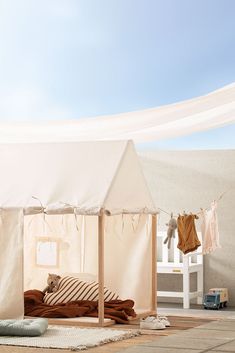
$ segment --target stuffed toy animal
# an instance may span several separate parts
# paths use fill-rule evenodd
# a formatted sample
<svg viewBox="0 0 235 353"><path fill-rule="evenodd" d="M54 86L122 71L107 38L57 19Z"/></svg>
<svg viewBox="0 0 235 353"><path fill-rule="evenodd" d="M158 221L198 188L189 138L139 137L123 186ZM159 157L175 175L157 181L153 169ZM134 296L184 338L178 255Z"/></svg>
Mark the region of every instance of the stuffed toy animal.
<svg viewBox="0 0 235 353"><path fill-rule="evenodd" d="M177 222L175 218L173 218L173 213L171 213L171 218L167 224L166 224L168 227L167 232L167 236L164 241L164 244L168 243L167 244L169 250L171 246L171 239L174 238L175 238L175 231L177 228Z"/></svg>
<svg viewBox="0 0 235 353"><path fill-rule="evenodd" d="M60 276L55 274L50 274L50 273L48 274L47 283L48 284L47 287L42 291L45 293L52 293L57 291L58 290L59 282L59 281L61 278Z"/></svg>

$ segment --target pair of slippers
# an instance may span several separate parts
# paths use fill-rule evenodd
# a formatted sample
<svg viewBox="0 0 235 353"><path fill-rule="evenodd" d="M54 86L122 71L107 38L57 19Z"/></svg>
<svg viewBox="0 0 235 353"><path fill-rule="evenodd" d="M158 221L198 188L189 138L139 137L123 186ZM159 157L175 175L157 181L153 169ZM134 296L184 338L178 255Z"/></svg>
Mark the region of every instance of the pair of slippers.
<svg viewBox="0 0 235 353"><path fill-rule="evenodd" d="M140 329L160 330L165 329L165 328L170 326L170 323L166 316L156 316L158 317L153 316L149 316L144 319L141 319L140 322Z"/></svg>

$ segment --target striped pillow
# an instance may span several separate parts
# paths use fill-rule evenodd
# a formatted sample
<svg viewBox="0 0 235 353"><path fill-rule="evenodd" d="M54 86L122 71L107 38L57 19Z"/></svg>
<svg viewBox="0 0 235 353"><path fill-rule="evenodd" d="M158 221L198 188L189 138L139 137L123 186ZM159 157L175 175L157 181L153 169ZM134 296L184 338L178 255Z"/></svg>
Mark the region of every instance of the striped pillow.
<svg viewBox="0 0 235 353"><path fill-rule="evenodd" d="M98 299L98 282L88 282L82 281L78 278L73 277L69 276L65 276L60 280L58 290L54 293L49 293L45 294L44 298L44 302L48 304L52 305L60 303L66 303L72 301L80 300L84 300L97 301ZM104 299L106 302L109 301L119 299L117 294L104 287Z"/></svg>

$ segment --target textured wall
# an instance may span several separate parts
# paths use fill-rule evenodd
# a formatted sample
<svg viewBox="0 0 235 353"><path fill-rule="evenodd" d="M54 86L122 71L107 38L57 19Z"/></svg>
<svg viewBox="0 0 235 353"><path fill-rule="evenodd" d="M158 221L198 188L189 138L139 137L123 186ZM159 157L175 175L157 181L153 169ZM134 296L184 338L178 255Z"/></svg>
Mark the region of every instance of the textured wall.
<svg viewBox="0 0 235 353"><path fill-rule="evenodd" d="M204 255L204 287L205 291L213 287L228 287L229 291L229 305L235 306L235 194L235 150L215 150L211 151L154 151L140 153L142 163L145 175L154 199L156 206L175 214L185 211L188 212L198 212L200 207L207 208L212 200L218 198L222 192L227 191L218 205L218 214L220 237L222 248L209 255ZM158 279L158 290L165 290L170 289L178 291L182 281L179 281L179 276L171 275L172 281L169 281L169 275L161 275ZM166 229L165 224L169 217L161 212L159 219L158 229L162 230ZM192 287L195 287L195 278L192 278ZM198 230L200 228L200 219L197 223Z"/></svg>

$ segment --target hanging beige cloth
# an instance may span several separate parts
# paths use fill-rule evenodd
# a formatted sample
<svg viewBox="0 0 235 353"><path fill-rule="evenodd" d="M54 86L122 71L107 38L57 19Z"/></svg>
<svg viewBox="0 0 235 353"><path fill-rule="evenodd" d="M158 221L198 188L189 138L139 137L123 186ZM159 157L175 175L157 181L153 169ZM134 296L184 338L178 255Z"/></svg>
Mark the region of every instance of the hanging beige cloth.
<svg viewBox="0 0 235 353"><path fill-rule="evenodd" d="M217 210L217 203L218 202L214 201L211 204L211 208L208 210L202 210L202 222L201 226L202 238L203 243L202 246L202 250L203 254L208 254L214 251L218 248L221 248L219 237L218 222L216 208Z"/></svg>
<svg viewBox="0 0 235 353"><path fill-rule="evenodd" d="M0 247L1 251L0 260L0 319L19 319L23 318L24 313L23 290L23 216L23 209L0 209Z"/></svg>
<svg viewBox="0 0 235 353"><path fill-rule="evenodd" d="M0 142L5 143L14 142L52 142L106 140L124 140L131 139L136 143L167 139L190 134L209 129L221 127L235 122L235 83L233 83L206 95L176 103L148 109L112 115L102 116L91 118L47 122L14 124L5 122L0 124L1 135Z"/></svg>

